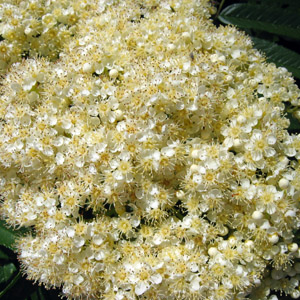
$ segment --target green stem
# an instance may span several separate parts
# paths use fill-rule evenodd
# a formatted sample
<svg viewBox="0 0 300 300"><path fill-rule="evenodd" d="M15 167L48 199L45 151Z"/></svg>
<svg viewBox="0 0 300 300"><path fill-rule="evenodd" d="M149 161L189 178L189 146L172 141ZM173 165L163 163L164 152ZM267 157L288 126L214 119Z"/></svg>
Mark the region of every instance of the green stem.
<svg viewBox="0 0 300 300"><path fill-rule="evenodd" d="M6 292L14 286L21 276L21 272L19 271L17 274L12 280L5 288L4 290L0 292L0 298L2 298L6 293Z"/></svg>
<svg viewBox="0 0 300 300"><path fill-rule="evenodd" d="M217 18L218 17L225 2L225 0L222 0L218 8L215 18Z"/></svg>

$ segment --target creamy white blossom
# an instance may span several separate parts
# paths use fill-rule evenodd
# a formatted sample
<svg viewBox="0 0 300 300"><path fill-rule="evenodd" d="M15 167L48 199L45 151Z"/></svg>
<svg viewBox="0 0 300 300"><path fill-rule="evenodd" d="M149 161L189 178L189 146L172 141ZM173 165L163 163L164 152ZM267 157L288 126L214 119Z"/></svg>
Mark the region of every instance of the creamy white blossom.
<svg viewBox="0 0 300 300"><path fill-rule="evenodd" d="M206 0L158 0L20 1L0 2L0 34L4 38L0 43L0 67L3 71L0 88L0 174L1 216L12 226L32 227L35 233L18 239L19 258L28 277L49 287L62 287L63 294L70 299L238 299L272 300L271 289L296 297L299 293L300 253L294 231L299 230L300 165L300 136L288 133L289 122L285 115L284 103L289 102L297 108L300 93L287 70L268 63L258 51L252 48L251 40L233 27L215 27L209 17L214 10ZM22 52L29 50L26 59L21 61Z"/></svg>

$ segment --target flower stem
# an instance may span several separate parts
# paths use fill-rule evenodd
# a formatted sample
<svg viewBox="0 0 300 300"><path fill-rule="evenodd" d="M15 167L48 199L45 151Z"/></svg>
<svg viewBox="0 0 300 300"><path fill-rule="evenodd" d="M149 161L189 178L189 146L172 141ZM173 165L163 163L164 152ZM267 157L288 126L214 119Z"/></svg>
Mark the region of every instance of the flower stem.
<svg viewBox="0 0 300 300"><path fill-rule="evenodd" d="M17 274L12 280L5 288L5 289L0 292L0 298L2 298L6 293L6 292L14 286L21 276L21 272L19 271Z"/></svg>
<svg viewBox="0 0 300 300"><path fill-rule="evenodd" d="M218 17L225 2L225 0L222 0L218 8L215 18L217 18Z"/></svg>

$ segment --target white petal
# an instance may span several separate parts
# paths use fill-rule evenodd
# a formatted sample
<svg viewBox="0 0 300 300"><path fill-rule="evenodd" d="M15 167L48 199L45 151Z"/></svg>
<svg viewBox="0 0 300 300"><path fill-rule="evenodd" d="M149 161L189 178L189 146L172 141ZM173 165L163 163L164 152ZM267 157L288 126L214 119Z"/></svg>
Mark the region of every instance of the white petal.
<svg viewBox="0 0 300 300"><path fill-rule="evenodd" d="M265 150L265 156L267 157L271 157L275 155L276 153L275 149L271 147L267 147Z"/></svg>
<svg viewBox="0 0 300 300"><path fill-rule="evenodd" d="M144 282L139 282L135 287L135 293L137 296L141 295L147 291L148 287Z"/></svg>
<svg viewBox="0 0 300 300"><path fill-rule="evenodd" d="M255 151L251 152L251 155L254 161L258 161L262 159L263 155L262 157L262 152L260 151Z"/></svg>
<svg viewBox="0 0 300 300"><path fill-rule="evenodd" d="M24 81L23 88L24 91L28 91L32 89L31 88L35 85L36 81L36 79L35 81L32 77L31 79L28 79Z"/></svg>
<svg viewBox="0 0 300 300"><path fill-rule="evenodd" d="M79 236L75 237L73 241L75 246L75 247L79 248L82 247L85 243L85 242L84 238L83 238Z"/></svg>
<svg viewBox="0 0 300 300"><path fill-rule="evenodd" d="M56 161L57 165L62 165L64 162L64 155L62 153L58 152L56 155Z"/></svg>
<svg viewBox="0 0 300 300"><path fill-rule="evenodd" d="M241 53L242 52L238 49L234 50L233 50L231 54L232 58L236 59L240 57Z"/></svg>
<svg viewBox="0 0 300 300"><path fill-rule="evenodd" d="M276 136L274 135L270 135L267 137L267 141L269 145L274 145L276 142Z"/></svg>
<svg viewBox="0 0 300 300"><path fill-rule="evenodd" d="M214 170L216 170L219 166L219 164L217 160L213 159L207 159L205 163L205 164L207 167L208 168Z"/></svg>
<svg viewBox="0 0 300 300"><path fill-rule="evenodd" d="M74 284L77 285L81 284L84 280L84 279L81 275L77 275L74 279Z"/></svg>
<svg viewBox="0 0 300 300"><path fill-rule="evenodd" d="M198 278L196 278L190 283L191 289L191 290L196 291L198 291L200 288L199 282Z"/></svg>
<svg viewBox="0 0 300 300"><path fill-rule="evenodd" d="M70 237L74 237L75 233L75 229L72 227L68 228L67 228L66 232L69 238Z"/></svg>
<svg viewBox="0 0 300 300"><path fill-rule="evenodd" d="M99 246L100 245L103 243L104 239L104 237L100 235L95 235L93 238L93 243Z"/></svg>
<svg viewBox="0 0 300 300"><path fill-rule="evenodd" d="M285 147L284 152L287 156L291 157L295 156L297 152L296 152L295 148L293 148L289 147L291 148L286 148Z"/></svg>
<svg viewBox="0 0 300 300"><path fill-rule="evenodd" d="M151 279L151 280L154 284L158 284L162 282L162 276L159 274L154 274L156 275L152 275L150 279Z"/></svg>
<svg viewBox="0 0 300 300"><path fill-rule="evenodd" d="M171 148L167 147L161 149L163 150L161 151L163 155L168 156L166 157L171 157L175 154L175 150Z"/></svg>
<svg viewBox="0 0 300 300"><path fill-rule="evenodd" d="M36 203L38 207L40 207L44 205L44 198L40 196L39 195L36 199Z"/></svg>
<svg viewBox="0 0 300 300"><path fill-rule="evenodd" d="M105 252L100 250L100 251L95 254L95 259L98 260L103 260L106 256Z"/></svg>
<svg viewBox="0 0 300 300"><path fill-rule="evenodd" d="M53 263L54 262L59 265L61 265L64 261L64 256L60 254L56 254L53 259Z"/></svg>
<svg viewBox="0 0 300 300"><path fill-rule="evenodd" d="M198 184L200 184L202 181L202 176L200 175L193 175L193 181Z"/></svg>
<svg viewBox="0 0 300 300"><path fill-rule="evenodd" d="M121 171L117 170L113 173L113 177L117 180L123 180L124 178L124 176Z"/></svg>
<svg viewBox="0 0 300 300"><path fill-rule="evenodd" d="M252 142L254 140L258 140L262 139L262 133L258 130L254 130L251 138Z"/></svg>

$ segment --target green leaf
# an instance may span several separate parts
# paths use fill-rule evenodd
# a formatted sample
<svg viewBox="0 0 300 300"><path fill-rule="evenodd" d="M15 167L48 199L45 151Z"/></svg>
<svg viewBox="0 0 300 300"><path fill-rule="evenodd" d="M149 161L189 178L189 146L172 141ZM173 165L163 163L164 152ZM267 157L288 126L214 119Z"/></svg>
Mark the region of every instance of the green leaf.
<svg viewBox="0 0 300 300"><path fill-rule="evenodd" d="M23 299L26 300L60 300L61 298L59 295L58 291L53 289L51 290L46 290L43 286L39 286L39 287L34 286L35 288L33 292L31 292L29 296Z"/></svg>
<svg viewBox="0 0 300 300"><path fill-rule="evenodd" d="M0 292L0 298L6 297L5 296L5 294L10 291L11 291L13 286L18 282L21 277L21 272L18 272L17 274L10 282L5 288L5 289Z"/></svg>
<svg viewBox="0 0 300 300"><path fill-rule="evenodd" d="M46 300L45 296L44 295L41 287L39 287L30 295L30 299L33 300Z"/></svg>
<svg viewBox="0 0 300 300"><path fill-rule="evenodd" d="M286 8L287 9L282 9L276 6L269 6L266 10L266 6L246 3L239 3L230 5L224 9L218 17L220 21L226 24L233 24L239 27L243 28L259 30L292 38L299 40L300 38L300 29L299 14L294 11L294 10Z"/></svg>
<svg viewBox="0 0 300 300"><path fill-rule="evenodd" d="M4 246L14 251L16 250L14 247L15 240L17 236L16 231L15 231L11 229L7 228L4 221L0 220L0 245Z"/></svg>
<svg viewBox="0 0 300 300"><path fill-rule="evenodd" d="M23 227L19 229L15 230L16 229L9 228L5 221L1 220L0 221L0 246L4 246L10 249L15 252L17 250L14 245L16 240L19 236L23 236L27 233L31 231L32 234L32 228L27 228Z"/></svg>
<svg viewBox="0 0 300 300"><path fill-rule="evenodd" d="M11 260L13 258L10 252L10 250L4 247L0 246L0 260Z"/></svg>
<svg viewBox="0 0 300 300"><path fill-rule="evenodd" d="M251 3L257 4L259 3L261 5L267 6L267 7L276 5L276 7L283 9L289 8L296 9L300 9L300 1L282 0L249 0L246 2Z"/></svg>
<svg viewBox="0 0 300 300"><path fill-rule="evenodd" d="M280 66L285 67L288 71L292 73L294 77L300 78L300 55L293 51L270 41L254 37L250 37L254 43L254 47L264 52L267 57L267 61L275 63L278 67Z"/></svg>
<svg viewBox="0 0 300 300"><path fill-rule="evenodd" d="M5 252L0 249L0 259L3 260L9 260L10 258Z"/></svg>
<svg viewBox="0 0 300 300"><path fill-rule="evenodd" d="M17 270L15 265L13 263L9 263L2 266L0 268L0 283L7 282L12 276L16 270Z"/></svg>
<svg viewBox="0 0 300 300"><path fill-rule="evenodd" d="M43 294L42 289L43 288L39 287L37 288L36 288L34 292L30 294L30 297L26 299L31 300L46 300L45 296Z"/></svg>
<svg viewBox="0 0 300 300"><path fill-rule="evenodd" d="M298 119L294 118L292 114L290 113L288 113L287 116L288 117L290 121L290 125L288 129L290 131L288 132L295 133L300 133L300 123Z"/></svg>

